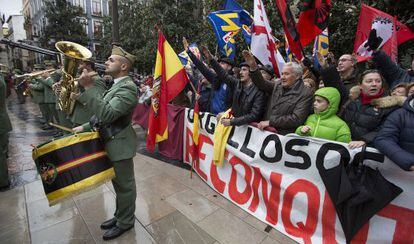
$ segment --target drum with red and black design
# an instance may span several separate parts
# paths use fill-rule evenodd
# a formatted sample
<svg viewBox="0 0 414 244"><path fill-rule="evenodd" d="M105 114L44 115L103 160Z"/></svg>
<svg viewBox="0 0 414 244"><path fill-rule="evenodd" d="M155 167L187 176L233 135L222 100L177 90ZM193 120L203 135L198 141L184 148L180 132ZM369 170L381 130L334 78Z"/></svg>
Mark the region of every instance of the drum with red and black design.
<svg viewBox="0 0 414 244"><path fill-rule="evenodd" d="M74 195L94 188L114 177L114 172L112 164L107 155L104 146L99 139L99 134L96 132L85 132L58 139L38 146L33 149L33 156L38 172L41 177L45 193L49 201L49 205L53 205L61 200Z"/></svg>

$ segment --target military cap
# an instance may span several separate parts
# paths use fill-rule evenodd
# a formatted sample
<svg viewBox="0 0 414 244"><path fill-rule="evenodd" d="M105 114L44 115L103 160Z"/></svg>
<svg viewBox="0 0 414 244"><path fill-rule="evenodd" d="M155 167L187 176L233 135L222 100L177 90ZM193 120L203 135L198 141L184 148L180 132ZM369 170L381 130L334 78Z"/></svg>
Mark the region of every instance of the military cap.
<svg viewBox="0 0 414 244"><path fill-rule="evenodd" d="M20 69L14 69L13 72L15 74L21 74L22 73Z"/></svg>
<svg viewBox="0 0 414 244"><path fill-rule="evenodd" d="M129 60L132 65L135 61L136 61L137 57L127 52L123 49L121 47L117 46L114 45L112 51L112 55L116 55L124 57Z"/></svg>

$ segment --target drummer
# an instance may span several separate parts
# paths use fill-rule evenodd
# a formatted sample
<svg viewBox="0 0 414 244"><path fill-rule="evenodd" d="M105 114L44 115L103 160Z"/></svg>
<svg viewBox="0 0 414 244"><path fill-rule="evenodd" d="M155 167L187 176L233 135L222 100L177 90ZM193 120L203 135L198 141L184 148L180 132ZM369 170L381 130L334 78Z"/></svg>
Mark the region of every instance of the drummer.
<svg viewBox="0 0 414 244"><path fill-rule="evenodd" d="M125 232L133 228L135 220L134 214L135 210L136 188L134 175L133 158L136 153L136 135L134 130L131 125L132 112L137 104L137 88L132 79L129 75L129 71L136 59L135 56L127 52L120 47L114 46L112 50L112 54L105 63L106 68L105 73L111 75L114 79L114 85L102 96L94 96L92 90L94 83L86 69L81 76L79 82L86 90L82 93L72 94L71 97L88 107L91 111L95 111L95 115L101 124L99 128L102 139L106 141L105 146L108 156L113 163L115 173L115 177L112 181L116 196L116 210L113 218L102 223L101 228L107 230L103 236L103 240L111 240L121 235ZM80 126L74 128L74 132L80 132L92 129L88 122Z"/></svg>

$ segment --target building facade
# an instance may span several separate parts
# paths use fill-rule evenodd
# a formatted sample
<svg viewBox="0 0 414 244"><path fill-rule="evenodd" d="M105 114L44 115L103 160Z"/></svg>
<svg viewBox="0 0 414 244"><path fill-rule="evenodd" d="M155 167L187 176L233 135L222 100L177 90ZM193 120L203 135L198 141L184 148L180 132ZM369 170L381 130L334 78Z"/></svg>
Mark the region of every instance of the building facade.
<svg viewBox="0 0 414 244"><path fill-rule="evenodd" d="M0 64L4 65L9 66L8 54L8 50L6 45L2 44L0 44ZM3 32L3 25L4 23L2 18L0 18L0 38L1 40L4 36Z"/></svg>
<svg viewBox="0 0 414 244"><path fill-rule="evenodd" d="M109 14L111 2L110 0L67 0L69 3L82 8L84 13L79 18L84 25L85 31L89 39L88 48L95 54L101 50L100 40L103 36L104 31L103 28L103 17ZM44 2L48 0L23 0L23 11L26 17L27 43L39 46L39 38L42 34L47 23L47 19L45 15L44 6L45 6ZM43 60L43 55L39 54L36 54L36 62ZM27 6L27 10L25 10L25 6Z"/></svg>
<svg viewBox="0 0 414 244"><path fill-rule="evenodd" d="M24 28L24 24L25 20L23 15L10 15L6 22L8 26L8 32L5 38L11 41L16 42L22 41L27 39L26 32ZM29 54L27 50L16 48L7 47L8 52L9 66L15 68L15 69L26 70L28 66L29 60Z"/></svg>
<svg viewBox="0 0 414 244"><path fill-rule="evenodd" d="M72 4L81 7L84 11L85 15L80 17L85 27L85 31L90 39L89 44L89 49L95 54L101 50L100 40L103 36L104 31L103 28L103 17L109 15L110 15L110 11L111 1L105 0L69 0Z"/></svg>

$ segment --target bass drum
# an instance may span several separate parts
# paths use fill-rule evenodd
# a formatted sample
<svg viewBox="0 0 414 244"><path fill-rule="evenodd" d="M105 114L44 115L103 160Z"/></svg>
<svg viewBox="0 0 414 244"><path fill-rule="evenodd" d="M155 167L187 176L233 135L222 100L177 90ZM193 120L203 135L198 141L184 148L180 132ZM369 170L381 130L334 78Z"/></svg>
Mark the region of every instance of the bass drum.
<svg viewBox="0 0 414 244"><path fill-rule="evenodd" d="M33 149L32 156L42 180L44 190L50 205L51 206L64 199L95 188L101 184L112 179L115 175L113 166L106 153L104 146L100 141L98 132L86 132L65 137L42 144Z"/></svg>

